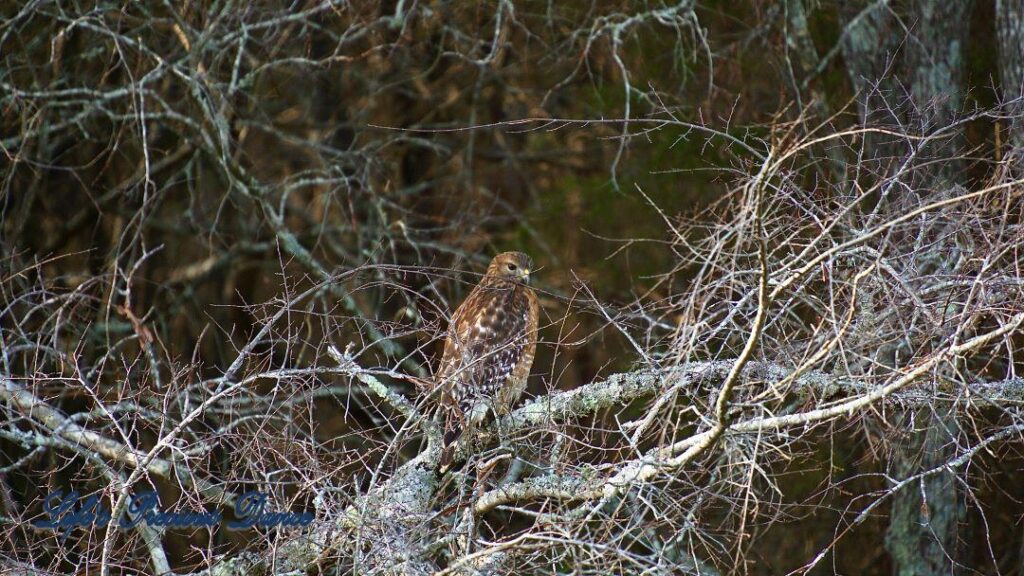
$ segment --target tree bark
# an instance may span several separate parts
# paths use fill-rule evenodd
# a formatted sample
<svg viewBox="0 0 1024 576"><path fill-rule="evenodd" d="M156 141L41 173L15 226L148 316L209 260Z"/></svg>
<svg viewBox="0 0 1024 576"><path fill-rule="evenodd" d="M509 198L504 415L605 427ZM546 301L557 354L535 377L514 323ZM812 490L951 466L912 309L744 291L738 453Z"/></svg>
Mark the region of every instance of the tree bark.
<svg viewBox="0 0 1024 576"><path fill-rule="evenodd" d="M964 47L968 40L969 23L973 2L969 0L914 0L910 34L905 53L905 65L910 92L910 105L905 117L911 128L927 133L950 126L964 106ZM928 189L949 186L957 182L962 171L962 161L955 158L963 147L963 130L957 126L950 134L927 144L922 153L928 156L945 159L926 173L922 185Z"/></svg>
<svg viewBox="0 0 1024 576"><path fill-rule="evenodd" d="M997 157L1006 159L1012 175L1020 174L1024 169L1024 123L1016 117L1024 113L1024 0L996 0L996 22L999 47L999 65L1002 99L1006 106L1005 112L1010 118L1009 122L997 124ZM1021 546L1018 552L1018 573L1024 574L1024 537L1021 537Z"/></svg>
<svg viewBox="0 0 1024 576"><path fill-rule="evenodd" d="M901 489L894 497L886 539L886 547L894 561L894 573L900 576L950 575L960 573L964 538L966 506L954 472L944 472L924 478ZM890 465L890 475L898 481L943 464L955 456L956 440L959 430L956 418L950 414L941 415L927 410L910 411L904 419L910 431L907 438L896 446ZM915 419L923 428L912 428Z"/></svg>
<svg viewBox="0 0 1024 576"><path fill-rule="evenodd" d="M889 8L887 0L843 0L840 4L840 17L845 26L839 41L848 76L856 94L861 122L865 124L877 119L873 116L886 109L885 99L891 98L892 78L888 71L899 45L898 24Z"/></svg>
<svg viewBox="0 0 1024 576"><path fill-rule="evenodd" d="M996 0L997 31L999 46L999 61L1003 100L1007 103L1007 111L1012 117L1024 113L1024 0ZM1018 150L1014 156L1017 162L1021 161L1024 145L1024 122L1012 121L1006 127L1006 137L1004 147L1007 151Z"/></svg>
<svg viewBox="0 0 1024 576"><path fill-rule="evenodd" d="M908 22L910 33L903 56L903 69L910 94L903 115L908 128L927 134L944 129L953 123L963 106L963 62L972 2L968 0L914 0ZM894 497L885 544L894 561L894 573L902 576L944 576L961 573L966 512L965 500L954 472L943 472L901 490ZM925 409L908 413L904 419L910 437L896 446L890 466L893 476L900 480L954 457L959 427L953 413ZM917 205L923 196L943 195L962 178L962 162L955 159L963 144L963 131L957 126L952 132L914 152L918 155L945 159L922 174L915 193L896 199L896 207Z"/></svg>
<svg viewBox="0 0 1024 576"><path fill-rule="evenodd" d="M860 124L867 126L890 126L897 122L891 112L898 100L895 80L894 59L900 47L901 30L887 0L840 0L839 14L843 27L839 42L847 74L854 91ZM901 152L892 138L884 135L866 134L861 148L860 161L878 165L878 170L883 171Z"/></svg>

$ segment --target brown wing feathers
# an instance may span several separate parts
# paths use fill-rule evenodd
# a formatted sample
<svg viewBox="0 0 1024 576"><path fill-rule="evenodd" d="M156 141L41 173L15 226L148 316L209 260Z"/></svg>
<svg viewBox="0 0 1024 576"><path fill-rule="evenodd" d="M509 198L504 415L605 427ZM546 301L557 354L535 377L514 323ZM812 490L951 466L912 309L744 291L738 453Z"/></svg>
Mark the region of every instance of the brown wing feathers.
<svg viewBox="0 0 1024 576"><path fill-rule="evenodd" d="M524 389L535 352L538 308L535 293L526 285L532 263L524 253L502 253L494 258L487 273L453 315L435 385L441 387L442 406L445 411L445 447L443 463L450 460L452 445L464 429L477 426L491 413L502 414L510 410Z"/></svg>

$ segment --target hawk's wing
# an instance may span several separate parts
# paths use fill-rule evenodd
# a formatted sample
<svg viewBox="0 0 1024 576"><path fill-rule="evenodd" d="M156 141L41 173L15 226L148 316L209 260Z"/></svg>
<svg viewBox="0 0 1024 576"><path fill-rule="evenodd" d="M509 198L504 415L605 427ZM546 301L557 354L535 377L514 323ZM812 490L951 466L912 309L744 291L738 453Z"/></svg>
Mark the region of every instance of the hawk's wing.
<svg viewBox="0 0 1024 576"><path fill-rule="evenodd" d="M436 381L441 388L442 402L446 412L444 441L440 470L445 471L451 462L453 446L466 427L476 426L492 411L501 414L510 409L523 390L535 352L538 306L535 295L527 289L497 290L479 285L453 315Z"/></svg>
<svg viewBox="0 0 1024 576"><path fill-rule="evenodd" d="M498 394L526 355L531 341L529 304L517 290L496 290L478 289L473 292L456 312L452 319L438 376L438 383L445 388L444 393L449 396L448 403L457 405L461 415L468 415L481 399L492 399Z"/></svg>

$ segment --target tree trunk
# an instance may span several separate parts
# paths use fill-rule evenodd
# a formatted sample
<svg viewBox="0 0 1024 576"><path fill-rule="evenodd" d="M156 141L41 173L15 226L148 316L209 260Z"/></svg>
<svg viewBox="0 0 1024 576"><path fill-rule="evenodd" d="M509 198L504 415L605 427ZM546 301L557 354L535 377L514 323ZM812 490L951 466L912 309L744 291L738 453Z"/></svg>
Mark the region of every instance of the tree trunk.
<svg viewBox="0 0 1024 576"><path fill-rule="evenodd" d="M891 74L887 74L900 43L900 33L897 22L886 3L875 0L843 0L840 4L840 17L844 24L844 30L840 40L840 45L849 78L856 93L861 123L883 122L883 114L888 107L887 101L893 98Z"/></svg>
<svg viewBox="0 0 1024 576"><path fill-rule="evenodd" d="M903 114L908 129L927 134L949 126L963 107L963 48L966 42L972 2L968 0L914 0L908 22L911 37L906 40L902 69L911 93ZM885 544L894 561L894 572L900 576L947 576L961 572L964 539L961 533L966 517L964 495L953 472L942 472L905 487L894 496ZM903 479L940 465L954 458L959 427L954 416L927 410L907 414L905 421L911 436L896 447L890 469L895 478ZM903 209L917 205L926 197L947 194L950 187L959 184L963 164L954 159L963 145L963 131L958 129L916 151L921 161L933 158L944 158L922 174L917 186L917 198L912 192L896 201Z"/></svg>
<svg viewBox="0 0 1024 576"><path fill-rule="evenodd" d="M886 547L894 561L894 573L900 576L952 575L960 573L963 544L966 539L963 534L966 509L962 493L954 473L942 472L906 486L894 497L886 539ZM908 413L903 420L910 431L907 438L895 447L889 474L900 480L939 466L953 458L959 428L955 417L938 415L926 409ZM913 421L918 422L918 428L912 428Z"/></svg>
<svg viewBox="0 0 1024 576"><path fill-rule="evenodd" d="M996 5L997 27L999 46L999 61L1003 100L1009 104L1007 112L1015 116L1024 113L1024 0L997 0ZM1024 122L1012 121L1005 128L1006 136L1002 144L1005 151L1017 150L1015 157L1019 163L1024 152Z"/></svg>
<svg viewBox="0 0 1024 576"><path fill-rule="evenodd" d="M840 0L839 15L844 28L839 41L848 77L855 93L859 120L862 125L889 126L896 124L896 119L891 112L900 98L894 78L893 61L901 43L902 31L887 2L875 0ZM868 169L884 172L903 151L891 136L875 134L865 134L861 146L860 161ZM872 198L869 204L877 203L877 198Z"/></svg>
<svg viewBox="0 0 1024 576"><path fill-rule="evenodd" d="M1006 106L1005 112L1012 118L1006 123L1000 123L997 127L999 136L996 141L998 157L1006 159L1011 177L1018 177L1024 170L1024 123L1016 117L1024 113L1024 0L996 0L996 20L999 49L999 65L1002 99ZM1018 573L1024 574L1024 537L1021 537L1021 547L1018 552Z"/></svg>
<svg viewBox="0 0 1024 576"><path fill-rule="evenodd" d="M915 0L910 23L912 36L906 44L905 65L910 91L910 104L906 117L909 127L927 133L948 126L962 110L964 98L963 78L964 60L964 47L968 39L968 31L972 0ZM951 158L931 168L922 183L926 188L947 187L955 183L962 172L962 162L952 159L963 148L963 130L958 128L946 138L940 138L928 144L922 152L927 157Z"/></svg>

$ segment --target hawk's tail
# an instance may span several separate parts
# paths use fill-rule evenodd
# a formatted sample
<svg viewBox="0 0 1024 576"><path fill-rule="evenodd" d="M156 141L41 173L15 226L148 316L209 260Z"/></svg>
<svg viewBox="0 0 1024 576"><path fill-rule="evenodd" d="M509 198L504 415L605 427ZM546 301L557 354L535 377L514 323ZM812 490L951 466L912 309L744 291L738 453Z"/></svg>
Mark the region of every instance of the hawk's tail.
<svg viewBox="0 0 1024 576"><path fill-rule="evenodd" d="M439 471L442 475L451 468L457 443L463 432L463 426L459 423L455 422L449 424L445 431L443 439Z"/></svg>

